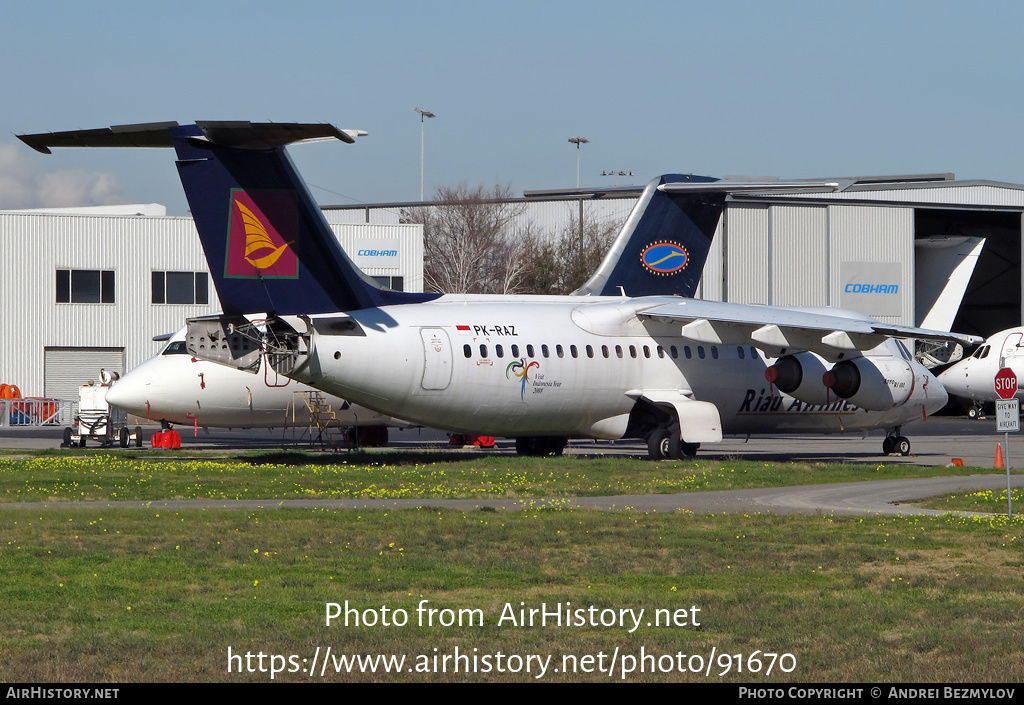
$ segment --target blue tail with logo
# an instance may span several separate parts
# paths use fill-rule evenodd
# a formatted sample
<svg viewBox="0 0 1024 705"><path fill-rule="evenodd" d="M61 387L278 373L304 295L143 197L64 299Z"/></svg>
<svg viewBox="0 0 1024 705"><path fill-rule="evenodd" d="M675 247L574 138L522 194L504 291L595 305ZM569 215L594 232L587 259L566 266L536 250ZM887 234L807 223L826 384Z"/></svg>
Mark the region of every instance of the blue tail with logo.
<svg viewBox="0 0 1024 705"><path fill-rule="evenodd" d="M712 177L669 174L657 178L648 183L597 271L575 294L614 296L624 294L631 297L675 294L691 298L695 292L718 224L724 209L727 192L714 186L719 180Z"/></svg>
<svg viewBox="0 0 1024 705"><path fill-rule="evenodd" d="M325 124L289 124L234 122L198 122L192 126L167 123L114 127L105 129L21 136L22 140L40 152L63 146L125 146L174 147L178 170L225 314L271 313L280 315L325 313L356 310L391 304L421 302L438 295L395 292L383 288L364 274L348 259L283 147L298 142L331 139L354 142L353 134Z"/></svg>

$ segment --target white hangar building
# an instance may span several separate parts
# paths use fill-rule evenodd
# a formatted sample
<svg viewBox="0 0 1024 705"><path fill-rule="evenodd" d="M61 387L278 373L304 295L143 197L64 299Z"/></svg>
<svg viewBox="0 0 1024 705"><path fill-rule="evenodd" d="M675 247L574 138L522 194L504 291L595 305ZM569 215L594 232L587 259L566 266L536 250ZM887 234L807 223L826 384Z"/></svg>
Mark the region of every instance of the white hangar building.
<svg viewBox="0 0 1024 705"><path fill-rule="evenodd" d="M1024 185L984 181L957 181L952 174L823 179L842 183L841 190L831 193L734 194L730 197L702 275L699 297L732 302L798 306L836 306L857 310L889 322L930 327L949 326L948 316L956 316L951 326L958 332L984 335L1024 323L1021 306L1022 277L1021 262ZM521 222L535 231L559 232L573 216L599 224L625 220L640 188L628 193L614 189L581 189L578 196L551 196L539 191L514 201L522 206ZM325 210L344 222L397 223L422 203L393 203L355 206L326 206Z"/></svg>
<svg viewBox="0 0 1024 705"><path fill-rule="evenodd" d="M78 399L78 385L99 380L99 369L124 373L158 352L163 344L152 341L153 336L178 331L189 317L205 315L219 311L219 304L191 217L167 217L163 205L132 206L0 212L0 320L4 326L0 342L0 384L15 384L23 396ZM364 270L391 288L422 292L423 250L422 225L344 224L326 214L343 247ZM358 252L396 251L398 256L358 256Z"/></svg>

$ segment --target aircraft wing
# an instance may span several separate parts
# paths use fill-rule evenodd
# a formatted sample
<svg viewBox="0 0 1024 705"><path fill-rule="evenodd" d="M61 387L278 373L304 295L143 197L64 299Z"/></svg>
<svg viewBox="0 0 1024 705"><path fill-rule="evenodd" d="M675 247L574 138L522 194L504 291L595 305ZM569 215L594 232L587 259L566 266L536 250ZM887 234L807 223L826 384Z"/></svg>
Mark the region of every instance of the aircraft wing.
<svg viewBox="0 0 1024 705"><path fill-rule="evenodd" d="M660 303L638 311L637 315L643 319L681 322L683 336L700 343L752 345L775 357L802 351L811 351L833 361L849 357L854 352L870 350L890 338L912 338L940 341L953 341L965 345L976 345L982 340L975 336L889 324L857 315L850 317L812 310L683 299L667 303Z"/></svg>

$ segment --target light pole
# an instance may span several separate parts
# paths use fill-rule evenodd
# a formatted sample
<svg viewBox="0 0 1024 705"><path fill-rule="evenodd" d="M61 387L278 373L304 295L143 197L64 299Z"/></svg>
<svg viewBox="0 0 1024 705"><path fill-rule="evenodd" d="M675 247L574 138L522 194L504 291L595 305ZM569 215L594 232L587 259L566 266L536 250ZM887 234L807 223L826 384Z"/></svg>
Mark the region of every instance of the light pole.
<svg viewBox="0 0 1024 705"><path fill-rule="evenodd" d="M574 143L577 148L577 159L576 161L577 181L576 185L578 189L580 185L579 171L580 157L580 145L590 141L584 137L574 136L568 139L568 143Z"/></svg>
<svg viewBox="0 0 1024 705"><path fill-rule="evenodd" d="M432 118L437 117L432 112L414 107L414 111L421 115L421 173L420 196L420 201L424 201L424 128L425 118Z"/></svg>
<svg viewBox="0 0 1024 705"><path fill-rule="evenodd" d="M613 170L611 171L602 171L601 176L611 176L616 177L616 181L615 185L619 186L619 177L626 176L634 176L632 171L627 172L622 170L617 171Z"/></svg>

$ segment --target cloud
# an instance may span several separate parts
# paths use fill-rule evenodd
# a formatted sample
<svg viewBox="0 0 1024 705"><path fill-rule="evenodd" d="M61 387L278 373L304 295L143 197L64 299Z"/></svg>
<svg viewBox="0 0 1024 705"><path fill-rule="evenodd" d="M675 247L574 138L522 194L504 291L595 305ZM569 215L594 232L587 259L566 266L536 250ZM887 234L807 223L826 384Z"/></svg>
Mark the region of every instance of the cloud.
<svg viewBox="0 0 1024 705"><path fill-rule="evenodd" d="M38 208L107 205L125 203L126 199L115 177L110 174L79 171L65 171L37 174L22 153L22 149L17 145L0 143L0 209Z"/></svg>

